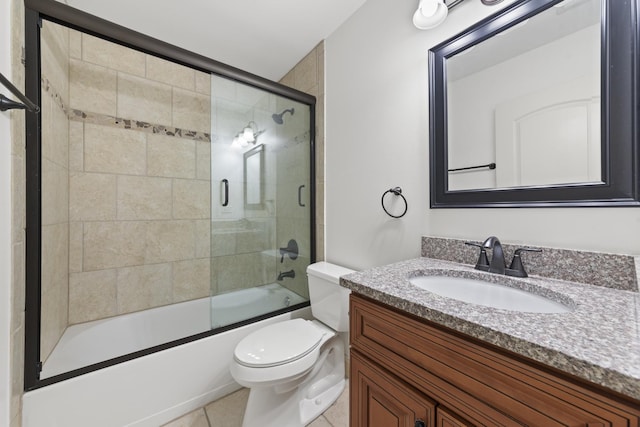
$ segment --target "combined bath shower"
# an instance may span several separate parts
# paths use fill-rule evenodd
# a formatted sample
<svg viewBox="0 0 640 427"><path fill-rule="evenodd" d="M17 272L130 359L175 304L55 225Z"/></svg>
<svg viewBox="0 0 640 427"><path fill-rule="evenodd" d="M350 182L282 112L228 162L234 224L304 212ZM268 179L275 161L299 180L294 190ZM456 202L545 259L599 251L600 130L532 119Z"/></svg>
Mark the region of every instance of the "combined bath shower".
<svg viewBox="0 0 640 427"><path fill-rule="evenodd" d="M283 118L284 114L288 112L293 116L295 111L294 108L289 108L291 109L286 109L280 113L278 114L276 113L272 115L272 118L276 124L283 124L284 122Z"/></svg>

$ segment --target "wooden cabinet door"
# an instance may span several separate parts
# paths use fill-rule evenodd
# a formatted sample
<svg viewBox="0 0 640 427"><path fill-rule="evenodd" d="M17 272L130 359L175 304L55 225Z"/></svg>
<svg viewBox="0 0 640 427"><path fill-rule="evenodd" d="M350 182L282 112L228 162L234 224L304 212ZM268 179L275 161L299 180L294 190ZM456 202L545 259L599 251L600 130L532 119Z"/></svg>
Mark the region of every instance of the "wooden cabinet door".
<svg viewBox="0 0 640 427"><path fill-rule="evenodd" d="M474 425L465 421L461 418L443 407L439 406L436 410L436 427L471 427Z"/></svg>
<svg viewBox="0 0 640 427"><path fill-rule="evenodd" d="M380 368L368 361L357 353L351 352L350 417L350 427L415 427L424 425L424 427L433 427L435 419L435 403L406 384Z"/></svg>

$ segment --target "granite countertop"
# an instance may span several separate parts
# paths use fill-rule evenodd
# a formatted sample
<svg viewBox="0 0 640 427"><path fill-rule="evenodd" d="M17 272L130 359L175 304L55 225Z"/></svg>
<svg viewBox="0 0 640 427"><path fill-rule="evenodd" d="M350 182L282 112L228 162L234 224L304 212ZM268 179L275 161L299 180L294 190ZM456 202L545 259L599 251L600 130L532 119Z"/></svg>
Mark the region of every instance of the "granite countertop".
<svg viewBox="0 0 640 427"><path fill-rule="evenodd" d="M341 277L340 284L353 291L409 313L553 367L565 372L640 400L640 293L542 277L515 278L479 271L469 265L423 257L349 274ZM515 312L466 303L434 294L411 284L408 279L418 275L439 275L474 278L528 290L569 306L573 311L559 314Z"/></svg>

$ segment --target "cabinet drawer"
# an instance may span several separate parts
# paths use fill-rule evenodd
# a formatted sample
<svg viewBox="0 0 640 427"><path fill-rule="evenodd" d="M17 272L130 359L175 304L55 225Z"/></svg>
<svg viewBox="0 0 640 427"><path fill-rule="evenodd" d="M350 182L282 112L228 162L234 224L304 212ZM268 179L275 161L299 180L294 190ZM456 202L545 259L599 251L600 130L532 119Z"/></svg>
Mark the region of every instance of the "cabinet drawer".
<svg viewBox="0 0 640 427"><path fill-rule="evenodd" d="M383 366L392 366L394 373L437 401L475 424L488 425L580 426L595 425L638 427L640 412L637 402L627 402L622 399L582 385L578 382L543 369L528 361L418 318L401 313L396 310L352 293L350 315L352 348L366 355Z"/></svg>

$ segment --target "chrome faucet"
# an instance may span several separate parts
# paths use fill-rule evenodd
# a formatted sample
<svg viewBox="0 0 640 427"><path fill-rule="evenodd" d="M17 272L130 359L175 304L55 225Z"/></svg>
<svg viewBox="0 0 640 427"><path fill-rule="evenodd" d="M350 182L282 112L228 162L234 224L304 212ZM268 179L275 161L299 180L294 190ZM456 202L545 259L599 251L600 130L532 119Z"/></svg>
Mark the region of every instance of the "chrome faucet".
<svg viewBox="0 0 640 427"><path fill-rule="evenodd" d="M482 246L487 249L492 249L492 255L491 260L489 266L489 272L500 274L505 274L505 270L506 266L504 254L501 243L498 238L494 236L491 236L484 241Z"/></svg>

